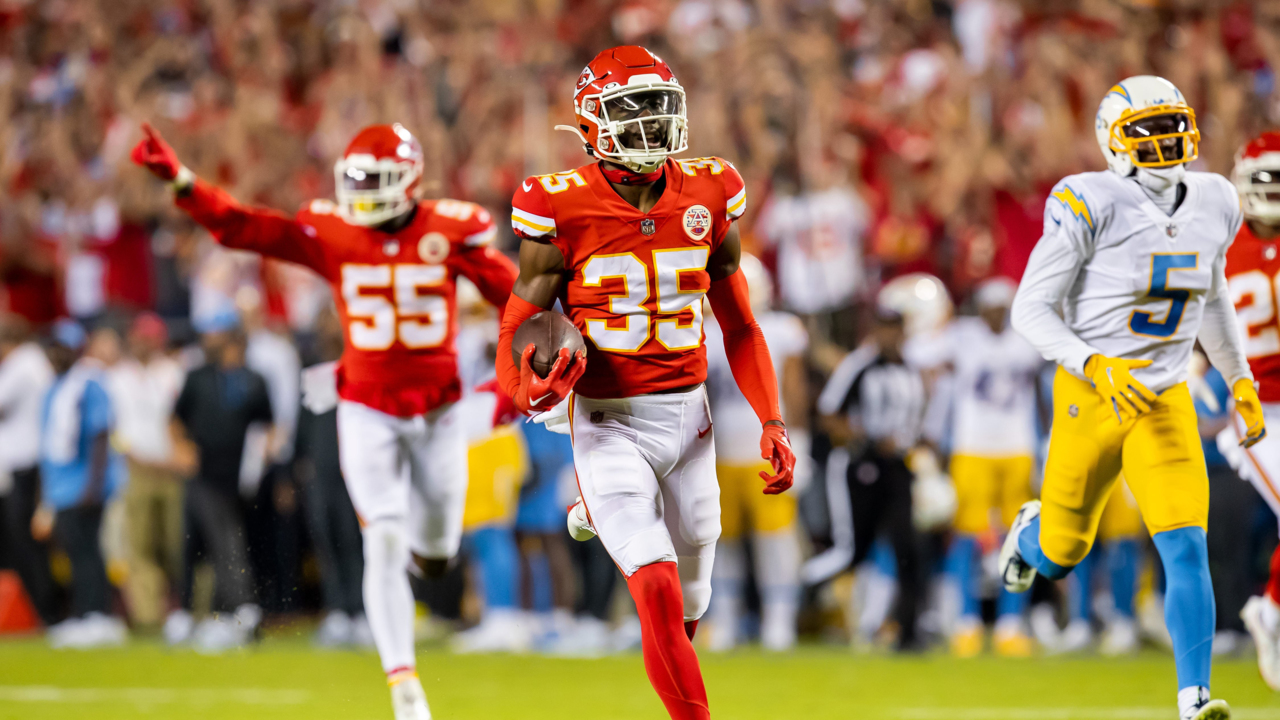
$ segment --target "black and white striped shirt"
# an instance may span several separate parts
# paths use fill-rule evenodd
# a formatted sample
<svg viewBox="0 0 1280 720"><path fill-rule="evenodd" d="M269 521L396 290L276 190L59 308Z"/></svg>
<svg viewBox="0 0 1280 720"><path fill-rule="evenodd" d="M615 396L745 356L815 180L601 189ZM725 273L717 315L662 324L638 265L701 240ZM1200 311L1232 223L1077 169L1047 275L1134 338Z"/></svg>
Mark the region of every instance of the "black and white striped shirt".
<svg viewBox="0 0 1280 720"><path fill-rule="evenodd" d="M844 358L832 374L817 401L818 412L827 415L845 414L853 428L858 428L873 442L890 441L901 452L906 452L919 441L927 399L924 383L919 373L902 362L887 360L874 343L868 340Z"/></svg>

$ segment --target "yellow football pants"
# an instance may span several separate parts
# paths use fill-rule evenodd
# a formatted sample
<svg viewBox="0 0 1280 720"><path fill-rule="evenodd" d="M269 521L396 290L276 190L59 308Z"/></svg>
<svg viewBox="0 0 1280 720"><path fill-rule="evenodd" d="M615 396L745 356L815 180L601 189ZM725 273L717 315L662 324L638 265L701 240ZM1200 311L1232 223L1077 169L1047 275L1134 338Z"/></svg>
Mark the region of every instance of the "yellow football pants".
<svg viewBox="0 0 1280 720"><path fill-rule="evenodd" d="M744 466L717 463L716 469L720 487L721 519L721 538L727 540L739 539L747 532L771 533L786 529L795 522L797 514L797 501L795 492L773 495L763 495L764 483L758 473L763 471L773 474L773 468L767 461L756 464Z"/></svg>
<svg viewBox="0 0 1280 720"><path fill-rule="evenodd" d="M513 523L515 519L520 489L528 470L527 455L522 437L513 425L499 426L487 437L470 445L468 452L468 483L463 520L464 531L468 532L481 526Z"/></svg>
<svg viewBox="0 0 1280 720"><path fill-rule="evenodd" d="M955 531L976 535L995 529L1003 532L1007 530L1022 504L1031 498L1031 479L1033 460L1031 456L992 457L959 454L951 456L950 471L957 495L957 508L954 524Z"/></svg>
<svg viewBox="0 0 1280 720"><path fill-rule="evenodd" d="M1207 527L1208 479L1192 399L1184 382L1164 391L1152 405L1152 410L1122 424L1090 385L1059 368L1054 383L1054 417L1041 497L1042 503L1040 545L1048 559L1064 567L1074 566L1088 554L1098 530L1101 515L1122 470L1151 535L1184 527Z"/></svg>
<svg viewBox="0 0 1280 720"><path fill-rule="evenodd" d="M1122 474L1103 510L1097 533L1099 539L1105 541L1137 538L1146 530L1136 500Z"/></svg>

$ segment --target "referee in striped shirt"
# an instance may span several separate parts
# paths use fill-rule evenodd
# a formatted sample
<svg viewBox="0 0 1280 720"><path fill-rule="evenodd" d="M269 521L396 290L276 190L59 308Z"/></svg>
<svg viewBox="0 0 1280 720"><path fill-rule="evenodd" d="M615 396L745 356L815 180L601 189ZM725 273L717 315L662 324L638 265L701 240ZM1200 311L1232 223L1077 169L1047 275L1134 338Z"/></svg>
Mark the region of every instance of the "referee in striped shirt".
<svg viewBox="0 0 1280 720"><path fill-rule="evenodd" d="M828 461L827 484L834 547L806 562L803 572L807 584L821 583L866 559L877 536L883 535L891 542L897 559L899 590L895 617L901 629L897 647L906 651L920 646L915 627L924 586L915 529L912 524L911 488L913 477L904 457L920 441L927 398L921 375L905 363L902 352L905 339L903 316L894 310L880 305L875 311L875 324L870 337L837 366L816 403L823 425L835 448Z"/></svg>

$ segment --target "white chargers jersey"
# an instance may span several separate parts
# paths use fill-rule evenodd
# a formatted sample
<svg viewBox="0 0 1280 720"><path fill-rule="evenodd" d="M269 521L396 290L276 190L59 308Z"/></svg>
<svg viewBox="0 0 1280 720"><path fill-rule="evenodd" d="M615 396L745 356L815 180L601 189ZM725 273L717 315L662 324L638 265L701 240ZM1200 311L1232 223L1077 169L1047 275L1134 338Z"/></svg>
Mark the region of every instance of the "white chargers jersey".
<svg viewBox="0 0 1280 720"><path fill-rule="evenodd" d="M1106 171L1077 174L1063 179L1055 187L1046 206L1043 235L1032 254L1012 309L1013 326L1042 354L1084 380L1083 364L1092 354L1153 361L1150 366L1134 370L1133 376L1157 394L1186 379L1189 359L1198 334L1205 334L1204 343L1215 365L1229 377L1244 364L1234 326L1234 311L1218 307L1229 298L1225 276L1225 253L1243 220L1235 187L1217 173L1185 172L1186 196L1171 216L1156 206L1136 180ZM1209 331L1201 327L1207 301L1214 304L1215 318ZM1222 312L1231 314L1231 328L1220 328Z"/></svg>
<svg viewBox="0 0 1280 720"><path fill-rule="evenodd" d="M733 465L747 466L764 462L760 456L761 423L735 381L724 349L722 332L714 319L708 319L705 325L708 368L707 383L714 426L715 451L718 461ZM771 311L757 316L757 321L764 335L781 388L783 370L787 359L804 355L808 346L808 334L800 320L790 313Z"/></svg>
<svg viewBox="0 0 1280 720"><path fill-rule="evenodd" d="M1036 375L1044 361L1036 350L1010 327L997 334L982 319L975 317L960 317L949 324L935 345L937 352L933 362L951 367L952 414L951 453L984 457L1009 457L1034 455L1036 414Z"/></svg>

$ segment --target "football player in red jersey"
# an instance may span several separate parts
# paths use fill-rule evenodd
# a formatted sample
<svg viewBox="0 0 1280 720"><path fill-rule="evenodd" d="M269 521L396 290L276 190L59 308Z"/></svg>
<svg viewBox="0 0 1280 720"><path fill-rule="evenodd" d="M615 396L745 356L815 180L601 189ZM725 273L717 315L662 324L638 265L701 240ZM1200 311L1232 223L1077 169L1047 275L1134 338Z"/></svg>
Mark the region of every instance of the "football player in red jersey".
<svg viewBox="0 0 1280 720"><path fill-rule="evenodd" d="M705 295L719 320L734 377L763 425L761 449L775 474L762 473L765 493L781 493L791 486L794 460L780 412L776 377L762 333L751 312L746 281L738 268L740 247L735 221L745 209L745 185L732 164L717 158L675 160L670 157L686 149L685 94L666 63L642 47L624 46L600 52L579 77L574 98L578 132L594 162L572 171L528 178L514 196L512 226L521 238L520 273L502 324L497 362L500 382L523 413L547 411L566 399L581 501L573 510L585 517L627 579L641 622L646 672L672 718L691 720L709 717L706 694L691 639L710 598L710 577L721 518L710 413L703 385L707 372L702 303ZM545 380L528 366L534 347L523 348L519 368L510 352L515 330L527 318L558 301L587 341L585 354L571 358L565 349Z"/></svg>
<svg viewBox="0 0 1280 720"><path fill-rule="evenodd" d="M338 313L345 328L345 350L337 368L339 449L342 470L363 529L365 558L364 591L367 616L391 688L396 720L425 720L431 716L415 668L413 633L414 605L406 572L411 556L427 575L439 574L459 547L467 475L465 439L449 408L461 396L454 345L457 277L470 278L488 301L503 309L517 275L513 264L489 245L496 232L490 214L480 206L455 200L420 200L418 187L424 166L421 146L410 132L398 124L370 126L358 133L335 166L337 203L315 199L292 217L278 211L241 205L225 192L195 177L151 126L144 125L145 138L134 148L132 159L171 184L179 205L226 247L247 250L308 267L330 281Z"/></svg>
<svg viewBox="0 0 1280 720"><path fill-rule="evenodd" d="M1227 283L1236 310L1250 367L1257 380L1265 418L1280 421L1280 247L1280 132L1266 132L1248 143L1238 156L1232 177L1238 191L1245 220L1226 256ZM1273 690L1280 690L1280 547L1271 558L1270 578L1264 596L1250 598L1241 614L1255 642L1261 676ZM1280 436L1268 435L1248 449L1232 450L1244 454L1237 470L1252 483L1274 512L1280 517ZM1240 419L1235 418L1236 430L1243 437Z"/></svg>

